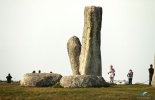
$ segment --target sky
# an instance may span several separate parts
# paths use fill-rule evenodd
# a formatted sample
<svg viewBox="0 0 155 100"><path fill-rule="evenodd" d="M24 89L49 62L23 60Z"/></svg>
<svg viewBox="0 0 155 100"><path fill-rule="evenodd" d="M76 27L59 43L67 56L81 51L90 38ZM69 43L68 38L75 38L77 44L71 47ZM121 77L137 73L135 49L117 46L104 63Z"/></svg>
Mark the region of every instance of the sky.
<svg viewBox="0 0 155 100"><path fill-rule="evenodd" d="M109 80L108 72L110 64L112 64L116 72L115 80L128 80L127 75L129 69L132 69L134 73L133 79L133 83L141 82L142 83L149 83L146 82L149 78L148 68L154 63L155 45L155 2L154 0L88 0L23 0L0 0L0 80L6 80L6 76L10 73L13 78L11 79L17 81L21 79L24 74L31 73L34 69L37 73L39 69L42 72L48 73L51 71L55 73L61 74L63 76L67 76L72 75L71 67L67 50L67 42L71 36L77 36L81 42L84 24L84 10L85 6L101 6L103 11L102 16L101 41L102 71L102 76L105 80Z"/></svg>

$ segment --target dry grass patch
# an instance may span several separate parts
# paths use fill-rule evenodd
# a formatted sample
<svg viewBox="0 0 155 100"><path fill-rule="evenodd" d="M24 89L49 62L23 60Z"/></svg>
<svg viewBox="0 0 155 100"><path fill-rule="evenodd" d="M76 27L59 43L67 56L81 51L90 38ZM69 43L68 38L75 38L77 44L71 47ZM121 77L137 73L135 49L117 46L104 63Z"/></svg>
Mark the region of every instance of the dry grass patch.
<svg viewBox="0 0 155 100"><path fill-rule="evenodd" d="M155 99L155 90L152 86L146 85L111 85L110 87L92 88L61 88L57 83L57 86L49 87L22 87L18 84L20 83L11 83L11 84L0 82L0 100L49 100L47 99L56 100L136 100L140 98L141 100L142 98L147 99L143 97L139 97L139 94L146 91L151 96L146 98L148 99Z"/></svg>

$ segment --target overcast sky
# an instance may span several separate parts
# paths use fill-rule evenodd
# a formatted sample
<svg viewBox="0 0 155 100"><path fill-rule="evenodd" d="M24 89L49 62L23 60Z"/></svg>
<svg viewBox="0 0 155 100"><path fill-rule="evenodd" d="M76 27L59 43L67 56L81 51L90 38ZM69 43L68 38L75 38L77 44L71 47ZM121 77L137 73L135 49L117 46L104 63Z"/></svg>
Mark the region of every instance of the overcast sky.
<svg viewBox="0 0 155 100"><path fill-rule="evenodd" d="M138 82L143 82L147 81L149 77L148 73L148 69L151 63L153 65L155 50L155 0L0 0L0 80L6 80L7 73L11 73L13 80L20 80L22 76L26 73L30 73L34 70L38 72L38 70L49 73L51 71L54 73L58 73L64 76L72 75L71 68L67 51L67 43L68 39L74 35L81 39L83 30L84 22L84 7L93 5L97 6L101 6L103 10L102 18L101 41L102 67L102 75L105 80L109 80L108 72L109 66L111 63L116 71L116 80L127 80L127 74L129 69L132 69L134 73L133 83Z"/></svg>

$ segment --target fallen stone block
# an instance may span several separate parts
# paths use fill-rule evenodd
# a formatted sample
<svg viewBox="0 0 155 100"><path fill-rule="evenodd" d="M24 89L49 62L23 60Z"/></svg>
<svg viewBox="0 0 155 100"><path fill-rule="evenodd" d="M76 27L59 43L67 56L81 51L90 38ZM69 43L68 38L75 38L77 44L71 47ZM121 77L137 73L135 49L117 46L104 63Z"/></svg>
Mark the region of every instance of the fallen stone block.
<svg viewBox="0 0 155 100"><path fill-rule="evenodd" d="M66 76L62 77L60 81L60 85L65 88L71 88L86 87L101 87L108 84L106 82L103 78L104 77L92 75L77 75L71 76L73 75L69 76Z"/></svg>
<svg viewBox="0 0 155 100"><path fill-rule="evenodd" d="M56 84L58 82L60 82L60 80L62 77L62 75L54 73L26 73L22 78L20 82L20 86L34 86L43 87L52 86Z"/></svg>

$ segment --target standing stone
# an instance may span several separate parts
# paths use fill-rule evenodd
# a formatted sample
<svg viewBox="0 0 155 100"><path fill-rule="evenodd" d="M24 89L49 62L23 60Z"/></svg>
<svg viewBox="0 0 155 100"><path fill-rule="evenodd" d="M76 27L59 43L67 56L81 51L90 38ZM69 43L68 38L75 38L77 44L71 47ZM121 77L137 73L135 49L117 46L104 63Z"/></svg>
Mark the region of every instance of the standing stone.
<svg viewBox="0 0 155 100"><path fill-rule="evenodd" d="M152 83L151 83L154 88L155 86L155 53L154 55L154 73L152 79Z"/></svg>
<svg viewBox="0 0 155 100"><path fill-rule="evenodd" d="M72 68L73 75L79 75L79 59L81 48L81 44L79 38L75 36L74 36L70 38L67 43L68 54L70 59L71 68Z"/></svg>
<svg viewBox="0 0 155 100"><path fill-rule="evenodd" d="M102 15L102 8L100 7L92 6L88 7L90 6L86 7L85 6L84 15L84 26L82 40L82 44L80 58L79 57L80 62L79 71L81 75L93 75L102 76L102 72L101 55L100 47L101 43L100 37L101 39L100 30L101 32Z"/></svg>

